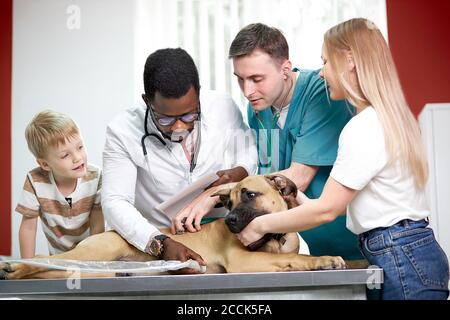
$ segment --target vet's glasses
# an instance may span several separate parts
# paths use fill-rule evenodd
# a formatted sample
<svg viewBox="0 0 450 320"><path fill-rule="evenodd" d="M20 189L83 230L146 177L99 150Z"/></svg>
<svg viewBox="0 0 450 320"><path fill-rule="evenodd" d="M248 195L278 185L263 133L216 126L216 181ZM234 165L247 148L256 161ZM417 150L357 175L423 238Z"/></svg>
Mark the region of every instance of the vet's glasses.
<svg viewBox="0 0 450 320"><path fill-rule="evenodd" d="M165 127L168 126L172 126L176 121L180 120L184 123L191 123L199 119L200 115L200 105L199 108L197 112L193 112L184 114L179 116L170 116L159 114L152 108L151 108L153 115L154 113L154 118L158 123L160 125Z"/></svg>

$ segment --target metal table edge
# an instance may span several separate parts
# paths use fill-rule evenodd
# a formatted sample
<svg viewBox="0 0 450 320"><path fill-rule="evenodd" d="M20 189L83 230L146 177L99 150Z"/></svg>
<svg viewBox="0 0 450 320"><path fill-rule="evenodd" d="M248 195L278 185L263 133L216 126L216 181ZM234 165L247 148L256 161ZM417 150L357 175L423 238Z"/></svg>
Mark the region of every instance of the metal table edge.
<svg viewBox="0 0 450 320"><path fill-rule="evenodd" d="M369 269L357 269L335 270L307 271L279 272L249 273L191 275L160 275L138 276L111 278L56 279L10 280L0 280L0 297L5 295L24 294L82 294L105 293L117 293L121 294L143 292L150 294L173 294L181 292L200 293L228 290L245 291L256 289L264 289L273 290L277 289L290 290L297 289L301 291L301 287L365 285L369 283L374 284L383 284L383 270L379 268L371 268Z"/></svg>

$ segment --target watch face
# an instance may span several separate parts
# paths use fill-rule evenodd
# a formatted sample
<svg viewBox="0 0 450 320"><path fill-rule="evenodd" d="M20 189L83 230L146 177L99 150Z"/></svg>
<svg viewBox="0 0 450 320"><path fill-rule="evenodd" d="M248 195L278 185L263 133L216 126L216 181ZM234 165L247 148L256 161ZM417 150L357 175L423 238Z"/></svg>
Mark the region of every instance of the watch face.
<svg viewBox="0 0 450 320"><path fill-rule="evenodd" d="M158 257L161 255L162 251L162 245L161 241L154 239L150 244L150 250L152 255L156 257Z"/></svg>

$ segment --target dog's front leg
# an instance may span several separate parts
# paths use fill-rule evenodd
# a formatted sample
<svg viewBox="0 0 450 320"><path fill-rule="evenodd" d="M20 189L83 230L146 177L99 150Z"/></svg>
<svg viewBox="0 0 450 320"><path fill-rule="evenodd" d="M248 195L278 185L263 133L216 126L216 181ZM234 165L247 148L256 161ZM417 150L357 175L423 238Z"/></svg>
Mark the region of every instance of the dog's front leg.
<svg viewBox="0 0 450 320"><path fill-rule="evenodd" d="M234 258L227 260L226 270L231 273L242 272L270 272L293 271L321 270L326 269L344 269L346 266L344 261L341 257L325 256L317 257L306 255L301 255L294 253L285 253L277 254L262 252L250 252L243 250L238 250L233 254Z"/></svg>

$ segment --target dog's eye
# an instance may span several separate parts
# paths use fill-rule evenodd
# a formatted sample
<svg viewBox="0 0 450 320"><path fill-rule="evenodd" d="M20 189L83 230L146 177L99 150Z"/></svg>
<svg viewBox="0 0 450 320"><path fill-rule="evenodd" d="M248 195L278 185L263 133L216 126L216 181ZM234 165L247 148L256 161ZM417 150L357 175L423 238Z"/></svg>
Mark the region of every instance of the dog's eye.
<svg viewBox="0 0 450 320"><path fill-rule="evenodd" d="M243 202L247 202L251 200L252 200L259 195L261 194L257 192L253 192L245 188L244 188L242 189L241 190L241 199Z"/></svg>
<svg viewBox="0 0 450 320"><path fill-rule="evenodd" d="M247 198L252 199L255 197L256 197L256 193L248 191L247 193L246 191L246 194Z"/></svg>

